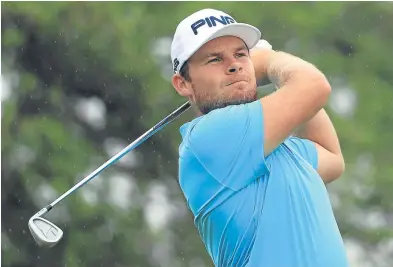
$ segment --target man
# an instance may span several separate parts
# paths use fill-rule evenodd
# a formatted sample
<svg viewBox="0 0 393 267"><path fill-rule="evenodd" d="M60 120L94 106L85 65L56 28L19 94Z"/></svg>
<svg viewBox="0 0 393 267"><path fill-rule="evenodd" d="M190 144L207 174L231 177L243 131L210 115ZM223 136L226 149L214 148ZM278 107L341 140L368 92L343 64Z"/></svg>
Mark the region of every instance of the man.
<svg viewBox="0 0 393 267"><path fill-rule="evenodd" d="M348 266L343 243L331 206L325 184L337 179L344 170L344 162L335 130L323 107L327 102L331 89L324 75L314 66L301 59L283 52L276 52L269 48L255 48L261 37L259 30L252 26L236 22L232 17L218 10L206 9L197 12L184 19L177 27L171 49L172 60L175 73L172 80L173 86L180 95L189 99L199 116L180 128L183 140L179 148L179 182L190 209L195 217L195 223L208 252L216 266L279 267L341 267ZM257 100L256 81L266 76L276 85L278 91Z"/></svg>

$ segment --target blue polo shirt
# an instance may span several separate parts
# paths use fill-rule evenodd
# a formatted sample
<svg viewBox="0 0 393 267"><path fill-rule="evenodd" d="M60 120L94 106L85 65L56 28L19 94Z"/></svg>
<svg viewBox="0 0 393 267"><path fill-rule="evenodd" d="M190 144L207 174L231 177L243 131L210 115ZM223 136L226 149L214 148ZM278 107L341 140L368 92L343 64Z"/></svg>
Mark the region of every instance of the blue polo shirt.
<svg viewBox="0 0 393 267"><path fill-rule="evenodd" d="M263 143L264 135L263 112L260 100L247 104L235 105L213 111L183 125L180 129L182 140L179 150L179 182L188 205L194 216L195 224L210 256L217 267L345 267L349 266L341 236L334 216L325 185L316 171L318 160L315 146L311 141L292 137L287 139L267 157L264 157Z"/></svg>

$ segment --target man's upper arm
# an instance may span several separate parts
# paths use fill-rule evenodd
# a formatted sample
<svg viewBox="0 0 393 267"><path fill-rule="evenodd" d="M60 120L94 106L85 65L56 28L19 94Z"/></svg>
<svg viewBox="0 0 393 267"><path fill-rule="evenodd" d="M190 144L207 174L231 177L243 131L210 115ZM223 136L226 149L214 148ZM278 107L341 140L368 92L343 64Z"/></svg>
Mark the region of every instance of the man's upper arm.
<svg viewBox="0 0 393 267"><path fill-rule="evenodd" d="M296 137L291 137L288 139L291 149L293 149L303 157L313 168L313 169L317 170L319 165L319 160L317 148L315 143L307 139L303 139Z"/></svg>
<svg viewBox="0 0 393 267"><path fill-rule="evenodd" d="M289 140L291 146L316 170L326 184L336 179L341 175L344 170L344 161L341 155L336 155L327 150L318 144L307 139L303 139L296 137L290 137Z"/></svg>
<svg viewBox="0 0 393 267"><path fill-rule="evenodd" d="M266 168L263 147L263 116L260 101L256 101L246 104L229 106L222 109L215 110L204 116L194 127L190 132L189 137L189 145L195 156L205 169L216 179L224 185L234 190L238 190L252 182L266 172Z"/></svg>
<svg viewBox="0 0 393 267"><path fill-rule="evenodd" d="M302 67L300 66L284 84L282 87L273 93L260 99L263 108L264 120L264 146L265 156L269 155L272 151L286 140L299 126L308 121L326 104L331 88L324 75L314 68Z"/></svg>

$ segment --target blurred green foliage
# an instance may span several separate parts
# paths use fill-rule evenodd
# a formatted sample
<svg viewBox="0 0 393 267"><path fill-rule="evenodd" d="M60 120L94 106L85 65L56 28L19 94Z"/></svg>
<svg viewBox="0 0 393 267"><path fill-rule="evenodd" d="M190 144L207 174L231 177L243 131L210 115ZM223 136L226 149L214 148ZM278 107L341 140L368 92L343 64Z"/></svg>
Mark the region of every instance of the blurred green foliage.
<svg viewBox="0 0 393 267"><path fill-rule="evenodd" d="M353 240L365 249L364 259L372 262L373 266L388 266L393 261L392 250L378 259L374 256L393 242L393 141L393 64L391 60L393 13L392 4L385 2L132 2L2 2L2 150L2 266L14 267L153 266L213 266L198 235L177 183L177 149L180 142L179 126L194 116L190 112L151 138L134 152L138 164L119 164L110 168L89 184L84 193L97 196L90 202L80 190L54 209L48 216L64 230L64 239L52 250L38 249L29 233L26 221L39 209L53 200L115 153L107 151L108 138L119 140L124 147L185 101L174 92L170 82L170 42L177 24L186 16L202 8L222 9L240 21L256 25L275 49L287 51L314 63L326 74L333 86L332 98L327 109L336 126L345 156L347 169L344 176L329 187L339 225L345 240ZM153 197L165 191L170 204L171 216L167 224L155 231L148 222L146 210ZM89 113L85 103L77 113L77 101L92 99L101 103L105 111L105 126L92 126L78 113ZM110 179L120 173L134 183L132 192L122 200L129 205L124 208L111 202L111 188L117 180ZM166 209L158 205L152 213L159 217ZM164 200L158 197L157 203L164 204Z"/></svg>

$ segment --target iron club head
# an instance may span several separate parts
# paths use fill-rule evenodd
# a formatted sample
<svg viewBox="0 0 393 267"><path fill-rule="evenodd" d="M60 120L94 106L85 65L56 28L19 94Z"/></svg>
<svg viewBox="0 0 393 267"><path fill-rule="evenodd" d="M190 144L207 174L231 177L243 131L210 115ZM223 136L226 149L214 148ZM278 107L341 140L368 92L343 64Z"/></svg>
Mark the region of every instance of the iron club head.
<svg viewBox="0 0 393 267"><path fill-rule="evenodd" d="M48 248L52 247L58 243L61 239L63 235L63 231L58 227L52 223L47 220L40 217L33 216L29 221L28 225L31 233L35 240L38 245L42 247L48 247Z"/></svg>

